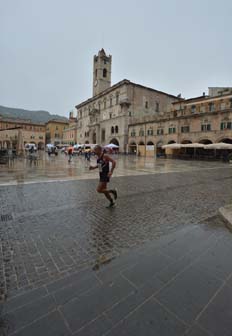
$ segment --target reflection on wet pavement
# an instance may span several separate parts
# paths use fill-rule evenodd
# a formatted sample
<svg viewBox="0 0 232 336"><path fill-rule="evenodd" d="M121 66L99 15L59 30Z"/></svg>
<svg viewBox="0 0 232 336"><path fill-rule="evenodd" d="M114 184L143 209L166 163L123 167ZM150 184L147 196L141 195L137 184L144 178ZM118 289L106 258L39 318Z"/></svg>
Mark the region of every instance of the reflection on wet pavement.
<svg viewBox="0 0 232 336"><path fill-rule="evenodd" d="M0 165L0 180L1 185L8 184L12 184L38 182L57 180L64 180L93 179L98 177L98 171L89 171L89 162L85 161L84 157L74 157L71 163L68 162L68 158L65 154L59 153L58 157L49 157L46 153L40 152L36 160L20 159L16 159L7 165ZM113 157L117 162L117 168L114 173L114 176L125 176L142 175L160 173L164 173L190 171L194 171L204 169L213 169L225 167L225 163L218 162L187 161L137 157L129 155L113 155ZM96 159L92 156L90 164L95 164Z"/></svg>

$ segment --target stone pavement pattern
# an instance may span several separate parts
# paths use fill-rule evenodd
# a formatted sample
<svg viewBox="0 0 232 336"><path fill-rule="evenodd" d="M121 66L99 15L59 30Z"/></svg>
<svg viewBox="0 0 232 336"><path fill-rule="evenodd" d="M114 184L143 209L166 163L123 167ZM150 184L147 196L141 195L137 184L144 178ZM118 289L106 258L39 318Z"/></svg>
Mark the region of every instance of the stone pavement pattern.
<svg viewBox="0 0 232 336"><path fill-rule="evenodd" d="M112 185L116 184L120 192L117 208L111 210L105 209L102 197L95 193L96 180L47 183L1 187L1 240L0 263L1 294L7 295L8 301L4 304L5 322L8 328L7 335L143 335L231 335L232 325L230 313L232 306L232 264L229 257L232 251L232 236L225 228L217 212L218 208L230 202L232 194L231 185L232 172L225 165L225 169L204 170L192 172L114 178Z"/></svg>

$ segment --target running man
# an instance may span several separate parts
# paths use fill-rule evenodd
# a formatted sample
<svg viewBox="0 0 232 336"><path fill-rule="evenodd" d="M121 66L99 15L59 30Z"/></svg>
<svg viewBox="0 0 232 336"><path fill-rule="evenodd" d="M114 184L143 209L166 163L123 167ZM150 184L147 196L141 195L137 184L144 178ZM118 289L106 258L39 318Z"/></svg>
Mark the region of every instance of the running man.
<svg viewBox="0 0 232 336"><path fill-rule="evenodd" d="M97 165L95 166L91 166L90 165L89 170L93 170L94 169L99 168L99 170L100 180L97 188L97 192L99 193L103 193L105 196L110 202L108 208L111 208L115 206L115 202L113 201L117 199L117 193L116 189L111 190L107 190L107 182L108 184L115 168L116 164L116 162L111 158L107 155L105 154L100 145L96 145L94 149L94 152L97 156ZM113 195L114 199L111 197L111 193ZM111 169L110 168L110 163L112 164Z"/></svg>

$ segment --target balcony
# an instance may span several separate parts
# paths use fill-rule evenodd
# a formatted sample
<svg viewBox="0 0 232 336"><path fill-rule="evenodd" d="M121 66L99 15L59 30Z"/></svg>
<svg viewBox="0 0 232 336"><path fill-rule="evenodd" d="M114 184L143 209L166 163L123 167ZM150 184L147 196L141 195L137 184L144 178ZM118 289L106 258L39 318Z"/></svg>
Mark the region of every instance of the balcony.
<svg viewBox="0 0 232 336"><path fill-rule="evenodd" d="M120 99L119 103L121 107L125 107L123 106L128 107L131 105L131 102L130 102L128 97L127 97Z"/></svg>

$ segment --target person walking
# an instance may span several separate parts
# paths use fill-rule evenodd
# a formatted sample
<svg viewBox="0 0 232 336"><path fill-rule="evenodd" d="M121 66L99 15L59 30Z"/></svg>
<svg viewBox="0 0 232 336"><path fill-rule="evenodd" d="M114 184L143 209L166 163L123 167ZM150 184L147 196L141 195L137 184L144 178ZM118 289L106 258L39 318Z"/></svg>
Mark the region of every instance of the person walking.
<svg viewBox="0 0 232 336"><path fill-rule="evenodd" d="M97 156L97 165L95 166L91 166L90 165L89 170L99 169L99 173L100 179L97 189L98 194L99 193L103 193L110 203L107 207L110 208L114 207L116 203L114 202L117 198L117 190L115 189L107 190L107 182L108 184L115 168L116 164L115 160L114 160L104 153L103 149L100 145L96 145L94 148L94 152ZM113 197L112 199L111 195L112 193Z"/></svg>
<svg viewBox="0 0 232 336"><path fill-rule="evenodd" d="M68 158L69 156L68 162L71 163L73 154L73 147L69 147L68 150Z"/></svg>

